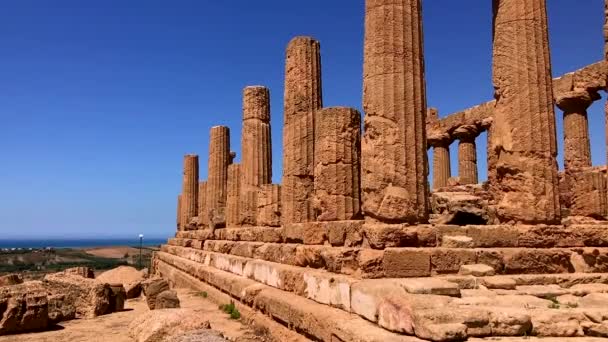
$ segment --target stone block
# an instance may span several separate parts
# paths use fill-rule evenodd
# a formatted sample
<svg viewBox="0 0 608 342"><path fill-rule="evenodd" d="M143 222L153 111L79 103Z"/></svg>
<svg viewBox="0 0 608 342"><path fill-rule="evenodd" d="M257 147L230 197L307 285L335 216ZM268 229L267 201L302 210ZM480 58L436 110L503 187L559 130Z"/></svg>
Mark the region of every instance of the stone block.
<svg viewBox="0 0 608 342"><path fill-rule="evenodd" d="M425 277L431 275L431 252L420 249L389 248L385 250L383 260L383 266L386 277L394 278L417 277Z"/></svg>
<svg viewBox="0 0 608 342"><path fill-rule="evenodd" d="M433 273L441 274L452 273L458 273L462 265L477 263L477 256L476 251L465 249L441 249L433 249L431 253L431 269Z"/></svg>
<svg viewBox="0 0 608 342"><path fill-rule="evenodd" d="M494 268L484 264L474 264L470 265L462 265L460 268L459 274L464 276L471 275L477 277L492 276L496 273L495 272Z"/></svg>

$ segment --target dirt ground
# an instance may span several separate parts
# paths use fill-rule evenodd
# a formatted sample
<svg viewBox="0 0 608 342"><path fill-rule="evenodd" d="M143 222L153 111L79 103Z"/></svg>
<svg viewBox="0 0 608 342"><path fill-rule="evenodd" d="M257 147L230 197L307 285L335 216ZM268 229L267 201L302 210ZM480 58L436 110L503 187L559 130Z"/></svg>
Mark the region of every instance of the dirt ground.
<svg viewBox="0 0 608 342"><path fill-rule="evenodd" d="M147 306L143 300L139 298L127 301L125 311L86 320L75 320L61 323L54 331L5 336L0 336L0 342L131 342L135 341L128 335L128 326L138 316L148 311ZM268 341L265 337L259 336L251 329L238 321L229 319L228 315L218 309L218 305L188 290L178 290L178 295L180 299L182 308L195 308L202 311L207 316L213 330L223 336L229 341L246 342L259 342ZM197 341L218 341L218 338L207 338L200 336L191 336Z"/></svg>
<svg viewBox="0 0 608 342"><path fill-rule="evenodd" d="M103 247L87 249L84 251L87 253L99 257L121 259L126 255L124 254L135 255L139 255L139 249L131 247L125 246L117 246L115 247Z"/></svg>

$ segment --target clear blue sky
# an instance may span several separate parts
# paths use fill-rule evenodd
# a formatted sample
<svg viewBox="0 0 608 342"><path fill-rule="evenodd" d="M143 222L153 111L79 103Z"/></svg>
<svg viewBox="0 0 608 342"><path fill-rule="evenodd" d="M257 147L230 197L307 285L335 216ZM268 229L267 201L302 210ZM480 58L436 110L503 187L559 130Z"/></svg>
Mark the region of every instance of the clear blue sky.
<svg viewBox="0 0 608 342"><path fill-rule="evenodd" d="M0 61L0 229L3 237L128 237L143 232L149 236L168 236L174 233L176 196L180 190L182 155L197 152L201 157L201 178L206 178L208 129L218 124L231 126L233 150L240 152L241 89L247 85L262 84L271 88L273 137L274 181L280 182L284 47L294 35L312 35L321 41L325 106L344 105L361 108L361 89L364 0L338 0L283 1L117 0L93 1L68 0L22 0L4 2L0 14L0 39L2 46ZM491 0L477 0L468 2L425 0L424 17L428 102L444 115L491 99ZM565 1L549 0L549 11L554 76L602 59L603 0ZM605 164L603 99L592 107L590 115L594 164ZM480 173L485 179L485 143L480 141ZM561 144L561 116L558 111L558 136Z"/></svg>

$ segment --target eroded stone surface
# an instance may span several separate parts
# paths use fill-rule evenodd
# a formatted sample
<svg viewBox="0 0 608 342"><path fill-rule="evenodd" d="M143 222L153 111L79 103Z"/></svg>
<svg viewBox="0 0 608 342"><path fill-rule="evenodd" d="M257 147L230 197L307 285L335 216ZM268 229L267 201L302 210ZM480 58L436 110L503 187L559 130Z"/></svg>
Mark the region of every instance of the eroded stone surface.
<svg viewBox="0 0 608 342"><path fill-rule="evenodd" d="M364 57L364 76L363 104L365 115L365 132L362 143L362 186L363 210L367 218L388 222L425 222L428 218L427 192L427 163L425 138L426 124L426 109L421 17L421 2L417 0L394 1L384 0L366 1ZM386 17L394 18L387 22Z"/></svg>

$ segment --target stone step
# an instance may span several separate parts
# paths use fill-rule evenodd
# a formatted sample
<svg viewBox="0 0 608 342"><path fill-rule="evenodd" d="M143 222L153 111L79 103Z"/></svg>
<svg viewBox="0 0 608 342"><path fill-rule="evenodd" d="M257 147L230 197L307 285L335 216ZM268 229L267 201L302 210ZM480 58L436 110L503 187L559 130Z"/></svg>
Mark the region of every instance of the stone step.
<svg viewBox="0 0 608 342"><path fill-rule="evenodd" d="M268 315L278 322L306 336L318 341L368 342L422 342L419 338L393 333L379 327L355 315L317 303L299 296L264 285L243 277L219 270L175 256L160 252L155 262L156 268L161 276L178 281L175 285L184 286L196 289L201 288L195 283L204 282L228 294L233 298L239 301L239 309L245 305Z"/></svg>
<svg viewBox="0 0 608 342"><path fill-rule="evenodd" d="M378 278L421 277L459 273L462 266L477 264L484 264L493 268L496 274L545 274L568 273L597 273L608 272L608 247L556 248L474 248L470 249L433 247L425 248L387 248L383 250L360 248L321 246L284 243L271 243L223 240L206 240L174 238L167 241L170 245L188 247L258 259L275 261L289 265L322 269L333 272L365 278Z"/></svg>
<svg viewBox="0 0 608 342"><path fill-rule="evenodd" d="M579 300L580 308L556 304L549 300L538 298L546 295L546 286L522 286L509 293L487 290L471 290L462 298L454 298L460 294L457 284L440 278L358 280L325 272L209 252L174 246L163 246L164 251L157 254L158 259L208 282L237 298L247 298L245 288L256 288L262 285L272 287L282 292L314 300L319 304L331 305L344 311L357 314L387 330L410 335L416 335L421 338L440 341L477 336L515 336L533 333L542 336L576 336L584 333L585 329L601 326L602 322L608 318L608 296L605 284L581 284L573 286L572 291L565 289L559 293L591 294ZM231 274L227 282L213 277L214 271ZM534 293L537 297L527 294Z"/></svg>
<svg viewBox="0 0 608 342"><path fill-rule="evenodd" d="M311 245L326 245L348 247L367 247L377 249L392 247L437 247L460 248L484 248L517 247L525 248L608 247L608 221L595 224L552 225L470 225L466 226L444 225L424 225L412 226L404 225L372 224L361 221L338 221L336 222L316 222L297 224L289 224L279 228L265 227L244 227L217 229L213 237L210 230L178 231L176 237L181 238L205 240L213 239L220 240L278 243L284 242Z"/></svg>

